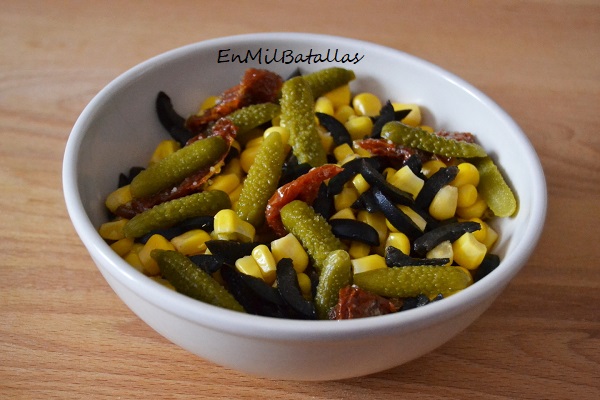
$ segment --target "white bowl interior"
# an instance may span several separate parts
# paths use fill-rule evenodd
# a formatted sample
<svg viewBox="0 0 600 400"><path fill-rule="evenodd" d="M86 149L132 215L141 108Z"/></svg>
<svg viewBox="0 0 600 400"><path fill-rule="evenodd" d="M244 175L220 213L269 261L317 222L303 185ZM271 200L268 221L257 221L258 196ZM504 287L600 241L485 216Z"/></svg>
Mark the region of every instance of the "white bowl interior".
<svg viewBox="0 0 600 400"><path fill-rule="evenodd" d="M470 316L456 327L461 331L486 308L527 260L541 233L546 211L546 191L543 172L536 154L526 137L514 121L489 98L461 79L433 65L399 51L360 41L320 35L282 33L278 34L256 34L211 40L177 49L144 62L116 79L98 94L85 109L75 125L66 148L63 175L66 203L75 228L102 272L124 301L149 324L175 342L199 354L210 358L186 339L180 339L153 317L153 306L190 323L234 334L243 328L249 337L304 341L349 339L361 340L369 336L383 336L394 330L416 330L424 326L438 324L465 311ZM302 73L336 65L354 70L358 79L350 85L354 92L372 91L384 99L421 104L424 108L426 123L440 129L473 132L501 167L518 197L519 211L515 217L497 221L494 226L501 234L496 250L503 260L499 268L484 280L456 295L418 310L365 320L300 322L241 315L197 302L167 290L143 276L113 253L96 232L97 227L108 219L104 204L105 196L116 188L118 174L135 165L145 165L158 141L168 137L155 115L154 100L161 89L171 96L175 108L184 116L194 112L205 97L217 94L238 83L244 71L250 67L269 69L285 77L299 67ZM246 63L217 63L218 51L224 49L239 54L291 49L296 54L323 53L337 49L338 54L365 55L357 64L340 63L258 64L256 59ZM425 346L428 351L450 338ZM228 360L216 360L226 366ZM388 362L381 368L396 365ZM141 309L141 302L148 303Z"/></svg>

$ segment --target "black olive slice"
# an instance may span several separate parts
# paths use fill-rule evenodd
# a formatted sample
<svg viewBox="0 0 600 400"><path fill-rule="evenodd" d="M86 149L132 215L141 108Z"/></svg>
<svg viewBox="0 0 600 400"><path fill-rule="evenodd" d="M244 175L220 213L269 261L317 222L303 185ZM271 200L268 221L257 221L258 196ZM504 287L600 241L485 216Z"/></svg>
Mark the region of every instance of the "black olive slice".
<svg viewBox="0 0 600 400"><path fill-rule="evenodd" d="M180 145L184 146L188 140L195 136L185 125L185 119L174 110L170 97L164 92L160 91L157 96L155 105L158 118L161 124Z"/></svg>
<svg viewBox="0 0 600 400"><path fill-rule="evenodd" d="M332 219L328 221L332 228L332 232L337 238L362 242L373 246L377 246L380 244L378 231L370 225L362 221L350 219Z"/></svg>
<svg viewBox="0 0 600 400"><path fill-rule="evenodd" d="M303 297L298 283L297 274L293 267L292 259L288 258L283 258L278 262L276 275L277 277L277 288L282 297L288 305L305 319L316 319L316 310L314 304Z"/></svg>
<svg viewBox="0 0 600 400"><path fill-rule="evenodd" d="M365 161L367 159L359 159L362 161L360 171L361 174L365 180L370 185L375 187L393 202L393 203L405 205L412 205L414 202L412 195L409 193L399 189L387 182L382 174L370 163Z"/></svg>
<svg viewBox="0 0 600 400"><path fill-rule="evenodd" d="M441 225L425 233L413 241L413 248L414 252L419 255L424 255L439 244L445 241L453 242L459 238L464 234L469 232L473 232L481 229L481 225L479 223L471 221L466 221L462 222L453 222Z"/></svg>
<svg viewBox="0 0 600 400"><path fill-rule="evenodd" d="M422 235L422 231L412 220L412 219L401 210L391 201L386 196L378 187L371 187L365 194L369 193L373 197L372 201L394 227L399 231L405 234L412 240Z"/></svg>
<svg viewBox="0 0 600 400"><path fill-rule="evenodd" d="M211 254L222 258L224 262L230 265L235 265L235 261L246 256L251 255L253 249L260 244L255 242L247 243L243 243L225 240L210 240L205 243Z"/></svg>
<svg viewBox="0 0 600 400"><path fill-rule="evenodd" d="M196 265L206 272L212 274L216 272L220 269L223 264L223 259L220 257L214 255L202 254L195 255L189 256L189 259Z"/></svg>
<svg viewBox="0 0 600 400"><path fill-rule="evenodd" d="M395 114L394 109L389 99L382 107L380 111L379 115L374 122L371 134L371 138L380 138L381 134L382 127L388 122L395 120Z"/></svg>
<svg viewBox="0 0 600 400"><path fill-rule="evenodd" d="M442 187L453 181L458 172L458 167L454 166L450 166L445 168L442 168L435 173L428 179L425 182L415 200L415 206L421 209L425 209L429 207L433 199Z"/></svg>
<svg viewBox="0 0 600 400"><path fill-rule="evenodd" d="M344 124L331 115L319 112L315 112L316 115L321 125L330 132L334 141L335 146L341 145L345 143L352 146L352 139L349 133Z"/></svg>
<svg viewBox="0 0 600 400"><path fill-rule="evenodd" d="M387 246L385 252L385 260L386 264L390 267L417 266L442 266L448 264L450 260L447 258L415 258L405 254L400 250L392 246Z"/></svg>
<svg viewBox="0 0 600 400"><path fill-rule="evenodd" d="M476 270L473 278L475 282L479 281L493 271L500 263L500 258L497 254L487 253L484 257L482 262Z"/></svg>

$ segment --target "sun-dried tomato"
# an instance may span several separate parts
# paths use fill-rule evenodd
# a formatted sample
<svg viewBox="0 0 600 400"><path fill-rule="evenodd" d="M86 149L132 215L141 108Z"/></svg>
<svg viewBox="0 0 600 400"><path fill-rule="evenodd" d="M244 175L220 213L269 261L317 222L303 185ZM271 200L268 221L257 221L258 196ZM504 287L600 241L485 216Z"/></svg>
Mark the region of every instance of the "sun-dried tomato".
<svg viewBox="0 0 600 400"><path fill-rule="evenodd" d="M390 300L383 297L364 290L354 285L342 288L339 293L339 300L335 307L331 308L329 318L338 320L345 319L354 319L389 314L399 311L399 306Z"/></svg>
<svg viewBox="0 0 600 400"><path fill-rule="evenodd" d="M186 122L186 126L197 135L201 135L207 126L211 123L243 107L253 104L272 102L276 100L284 80L277 74L270 71L251 68L246 70L241 82L237 85L227 90L220 95L218 103L214 106L206 110L200 115L193 115L188 118Z"/></svg>
<svg viewBox="0 0 600 400"><path fill-rule="evenodd" d="M405 147L386 140L369 138L371 139L365 139L354 141L355 144L375 156L386 157L399 161L403 163L413 155L418 154L423 161L429 157L426 153L413 148Z"/></svg>
<svg viewBox="0 0 600 400"><path fill-rule="evenodd" d="M280 210L287 204L294 200L301 200L311 205L316 198L320 186L324 181L331 178L341 172L343 168L334 164L326 164L321 166L313 168L310 171L296 179L280 187L269 200L266 209L266 220L268 224L279 236L283 236L287 233L281 221L280 214Z"/></svg>

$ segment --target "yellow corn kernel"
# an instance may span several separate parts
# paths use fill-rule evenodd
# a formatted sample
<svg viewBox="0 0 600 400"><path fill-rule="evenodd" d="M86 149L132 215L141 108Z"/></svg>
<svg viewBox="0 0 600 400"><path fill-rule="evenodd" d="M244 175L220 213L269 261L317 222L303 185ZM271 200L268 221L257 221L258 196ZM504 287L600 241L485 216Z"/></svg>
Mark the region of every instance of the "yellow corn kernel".
<svg viewBox="0 0 600 400"><path fill-rule="evenodd" d="M241 179L244 174L244 172L241 166L241 164L240 160L237 156L236 158L232 158L225 166L221 171L221 174L235 174Z"/></svg>
<svg viewBox="0 0 600 400"><path fill-rule="evenodd" d="M499 235L498 234L492 227L487 224L486 225L486 235L482 242L486 247L490 251L497 240Z"/></svg>
<svg viewBox="0 0 600 400"><path fill-rule="evenodd" d="M153 276L149 278L160 284L172 290L176 290L172 284L167 280L161 277L157 276Z"/></svg>
<svg viewBox="0 0 600 400"><path fill-rule="evenodd" d="M129 238L122 238L115 242L110 245L111 249L117 253L118 255L122 257L131 251L134 242L133 239Z"/></svg>
<svg viewBox="0 0 600 400"><path fill-rule="evenodd" d="M432 249L426 253L426 258L446 258L450 261L445 265L452 265L454 257L452 243L449 241L443 241Z"/></svg>
<svg viewBox="0 0 600 400"><path fill-rule="evenodd" d="M482 262L487 252L487 247L476 239L475 238L472 233L465 233L452 244L454 260L457 264L469 270L476 269Z"/></svg>
<svg viewBox="0 0 600 400"><path fill-rule="evenodd" d="M329 98L325 96L320 96L322 97L318 97L315 101L315 112L317 112L327 114L333 116L334 114L334 106L332 102Z"/></svg>
<svg viewBox="0 0 600 400"><path fill-rule="evenodd" d="M131 201L133 198L130 189L130 185L126 185L117 189L108 195L105 202L106 207L113 213L116 211L119 206L124 205Z"/></svg>
<svg viewBox="0 0 600 400"><path fill-rule="evenodd" d="M363 158L373 157L372 156L372 154L367 150L359 146L355 146L354 148L354 152L359 156Z"/></svg>
<svg viewBox="0 0 600 400"><path fill-rule="evenodd" d="M297 277L299 286L302 294L303 296L306 300L311 300L313 296L312 295L312 282L309 276L303 272L299 272L301 273L297 273Z"/></svg>
<svg viewBox="0 0 600 400"><path fill-rule="evenodd" d="M359 197L358 191L353 187L349 187L347 186L338 194L334 196L334 206L337 211L341 210L345 208L349 208Z"/></svg>
<svg viewBox="0 0 600 400"><path fill-rule="evenodd" d="M206 241L211 240L210 234L203 230L199 229L193 229L171 239L171 242L177 251L181 252L185 255L192 255L201 254L205 252L207 248L205 244Z"/></svg>
<svg viewBox="0 0 600 400"><path fill-rule="evenodd" d="M292 258L294 269L299 273L305 270L309 263L309 257L302 245L294 235L290 233L280 238L276 239L271 242L271 252L276 262L278 262L284 258Z"/></svg>
<svg viewBox="0 0 600 400"><path fill-rule="evenodd" d="M216 235L217 239L224 240L231 240L243 242L253 242L255 234L255 229L253 225L243 220L231 209L223 209L214 216L214 229L213 233Z"/></svg>
<svg viewBox="0 0 600 400"><path fill-rule="evenodd" d="M245 148L240 155L240 162L242 169L245 173L249 173L248 172L255 159L257 153L261 146L256 145L254 146Z"/></svg>
<svg viewBox="0 0 600 400"><path fill-rule="evenodd" d="M130 265L140 272L144 273L144 268L137 251L130 251L125 256L124 254L123 259Z"/></svg>
<svg viewBox="0 0 600 400"><path fill-rule="evenodd" d="M334 108L338 108L345 105L349 105L351 100L351 94L350 85L346 84L335 89L323 95L326 98L331 102Z"/></svg>
<svg viewBox="0 0 600 400"><path fill-rule="evenodd" d="M464 219L459 219L459 221L469 221L479 223L481 228L479 230L472 232L474 237L479 241L482 242L484 241L487 234L488 225L481 219L479 218L473 217L475 218L470 218L466 220Z"/></svg>
<svg viewBox="0 0 600 400"><path fill-rule="evenodd" d="M271 284L275 281L276 275L276 262L271 252L267 246L262 244L255 247L252 251L252 256L256 262L260 269L262 274L262 278L266 283Z"/></svg>
<svg viewBox="0 0 600 400"><path fill-rule="evenodd" d="M342 105L344 106L339 106L336 110L334 116L336 119L342 123L346 123L351 117L355 117L356 115L353 108L349 105Z"/></svg>
<svg viewBox="0 0 600 400"><path fill-rule="evenodd" d="M430 160L424 163L423 163L421 171L427 178L430 178L434 173L438 172L441 168L445 168L447 165L443 162L439 160Z"/></svg>
<svg viewBox="0 0 600 400"><path fill-rule="evenodd" d="M385 247L391 246L396 248L403 252L406 255L410 254L411 248L410 240L404 233L400 232L391 232L388 236L385 243Z"/></svg>
<svg viewBox="0 0 600 400"><path fill-rule="evenodd" d="M410 109L410 113L401 121L405 124L413 126L417 126L421 125L422 118L421 113L420 107L416 104L406 103L391 103L395 111L405 110Z"/></svg>
<svg viewBox="0 0 600 400"><path fill-rule="evenodd" d="M363 242L356 241L352 241L349 247L348 252L352 259L355 259L365 257L369 255L371 248L372 247L368 244Z"/></svg>
<svg viewBox="0 0 600 400"><path fill-rule="evenodd" d="M360 116L366 116L370 117L379 115L382 107L382 103L378 97L371 93L366 92L355 95L352 101L352 105L356 114Z"/></svg>
<svg viewBox="0 0 600 400"><path fill-rule="evenodd" d="M341 163L342 162L348 157L350 156L354 156L355 154L354 152L348 143L344 143L342 144L337 146L333 149L333 153L336 160Z"/></svg>
<svg viewBox="0 0 600 400"><path fill-rule="evenodd" d="M262 280L263 276L260 268L255 259L250 255L238 259L235 263L235 266L238 271L247 275L253 276Z"/></svg>
<svg viewBox="0 0 600 400"><path fill-rule="evenodd" d="M393 176L397 171L395 168L391 167L388 167L384 169L382 174L385 178L388 183L390 183L390 181Z"/></svg>
<svg viewBox="0 0 600 400"><path fill-rule="evenodd" d="M359 140L371 134L373 127L373 123L370 117L366 116L357 116L347 120L344 124L350 135L353 140Z"/></svg>
<svg viewBox="0 0 600 400"><path fill-rule="evenodd" d="M383 244L387 237L388 233L388 229L385 216L381 213L370 213L365 210L358 211L357 219L362 222L366 223L372 227L377 231L380 243Z"/></svg>
<svg viewBox="0 0 600 400"><path fill-rule="evenodd" d="M216 96L209 96L202 102L199 108L198 114L201 114L206 110L210 108L215 106L218 102L220 97Z"/></svg>
<svg viewBox="0 0 600 400"><path fill-rule="evenodd" d="M229 197L232 204L232 205L238 201L243 187L243 184L239 184L234 190L229 193ZM231 207L234 208L236 207Z"/></svg>
<svg viewBox="0 0 600 400"><path fill-rule="evenodd" d="M330 153L334 145L334 140L330 133L320 126L318 129L321 142L322 145L326 152L326 153Z"/></svg>
<svg viewBox="0 0 600 400"><path fill-rule="evenodd" d="M351 260L352 265L353 269L353 273L356 274L377 269L387 268L384 257L378 254L374 254Z"/></svg>
<svg viewBox="0 0 600 400"><path fill-rule="evenodd" d="M474 204L478 196L478 192L476 187L472 183L468 183L458 187L458 192L457 207L468 207Z"/></svg>
<svg viewBox="0 0 600 400"><path fill-rule="evenodd" d="M398 208L406 214L417 226L422 231L424 231L427 224L427 221L419 214L411 208L407 206L403 205L399 205Z"/></svg>
<svg viewBox="0 0 600 400"><path fill-rule="evenodd" d="M99 229L99 233L102 238L106 240L118 240L122 239L126 236L123 231L123 228L128 221L128 219L119 219L107 222L102 224Z"/></svg>
<svg viewBox="0 0 600 400"><path fill-rule="evenodd" d="M338 211L331 216L330 219L350 219L355 220L356 218L353 209L349 207L348 207Z"/></svg>
<svg viewBox="0 0 600 400"><path fill-rule="evenodd" d="M409 166L402 166L394 175L389 178L389 183L398 188L402 190L411 194L415 198L421 190L424 184L424 180L416 175Z"/></svg>
<svg viewBox="0 0 600 400"><path fill-rule="evenodd" d="M456 187L449 185L445 185L435 195L429 207L429 212L432 217L438 220L443 220L451 218L454 216L457 210L458 190Z"/></svg>
<svg viewBox="0 0 600 400"><path fill-rule="evenodd" d="M210 180L210 184L206 188L207 191L214 190L220 190L225 192L229 194L237 188L240 184L240 177L237 175L232 173L230 174L220 174Z"/></svg>
<svg viewBox="0 0 600 400"><path fill-rule="evenodd" d="M429 133L435 133L435 131L433 127L426 125L422 125L421 124L420 129Z"/></svg>
<svg viewBox="0 0 600 400"><path fill-rule="evenodd" d="M455 178L450 184L454 186L459 187L466 184L471 184L476 187L478 184L480 179L479 172L476 167L472 163L464 162L457 165L458 169L458 173Z"/></svg>
<svg viewBox="0 0 600 400"><path fill-rule="evenodd" d="M150 161L150 165L158 162L167 156L173 153L181 148L180 144L174 140L168 139L169 140L164 140L159 143L155 149L152 155Z"/></svg>
<svg viewBox="0 0 600 400"><path fill-rule="evenodd" d="M259 147L262 143L264 139L264 134L253 138L249 140L248 141L245 146L246 149L254 147Z"/></svg>
<svg viewBox="0 0 600 400"><path fill-rule="evenodd" d="M369 183L367 182L361 174L357 174L353 179L352 182L359 194L361 194L367 191L370 187Z"/></svg>
<svg viewBox="0 0 600 400"><path fill-rule="evenodd" d="M481 218L486 211L488 207L486 201L479 196L475 203L468 207L457 208L456 213L459 217L466 219L475 218Z"/></svg>
<svg viewBox="0 0 600 400"><path fill-rule="evenodd" d="M153 234L148 240L138 254L141 262L143 266L143 272L149 276L158 275L160 272L159 267L157 263L150 255L151 251L155 249L171 250L175 250L175 248L170 241L163 236L158 234Z"/></svg>
<svg viewBox="0 0 600 400"><path fill-rule="evenodd" d="M273 126L268 128L264 131L263 138L265 138L270 134L273 132L277 132L280 134L282 142L286 146L289 142L290 133L288 128L280 126Z"/></svg>

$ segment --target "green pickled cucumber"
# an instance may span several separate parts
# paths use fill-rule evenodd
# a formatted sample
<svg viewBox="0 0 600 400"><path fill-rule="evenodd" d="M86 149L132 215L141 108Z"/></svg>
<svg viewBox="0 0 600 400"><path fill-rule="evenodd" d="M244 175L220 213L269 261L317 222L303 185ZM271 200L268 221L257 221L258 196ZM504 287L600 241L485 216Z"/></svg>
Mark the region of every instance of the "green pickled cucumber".
<svg viewBox="0 0 600 400"><path fill-rule="evenodd" d="M268 201L277 189L279 180L281 175L285 156L284 148L281 136L278 132L273 132L264 139L249 170L241 191L239 199L235 207L236 214L241 218L258 228L264 221L265 217L265 212Z"/></svg>
<svg viewBox="0 0 600 400"><path fill-rule="evenodd" d="M460 268L452 266L406 266L402 267L382 268L356 274L353 277L353 283L363 289L385 297L413 297L423 294L431 298L441 294L445 297L465 288L471 284L472 280L469 274Z"/></svg>
<svg viewBox="0 0 600 400"><path fill-rule="evenodd" d="M477 157L485 157L487 152L478 144L446 138L426 131L420 128L406 125L398 121L392 121L385 124L382 129L381 137L391 141L396 144L416 148L421 150L448 157L472 158Z"/></svg>
<svg viewBox="0 0 600 400"><path fill-rule="evenodd" d="M201 216L213 215L222 209L231 208L231 203L230 199L226 192L218 190L212 190L193 194L159 204L135 216L126 223L123 229L126 237L134 238L139 237L154 230L172 226L186 219Z"/></svg>
<svg viewBox="0 0 600 400"><path fill-rule="evenodd" d="M314 301L317 313L319 319L328 319L329 310L336 305L339 299L339 292L343 287L348 286L351 282L351 276L352 266L350 256L347 251L341 250L331 251L324 261L323 270L321 271Z"/></svg>
<svg viewBox="0 0 600 400"><path fill-rule="evenodd" d="M346 84L355 79L354 71L338 67L332 67L309 73L303 76L304 79L307 83L315 99L334 89Z"/></svg>
<svg viewBox="0 0 600 400"><path fill-rule="evenodd" d="M236 140L243 145L249 140L253 138L248 135L253 129L262 125L270 121L280 114L280 106L274 103L262 103L244 107L235 111L227 116L227 117L237 128Z"/></svg>
<svg viewBox="0 0 600 400"><path fill-rule="evenodd" d="M233 295L229 292L210 275L198 267L186 256L176 251L168 250L156 249L151 251L151 257L157 262L162 276L169 281L178 292L200 301L224 308L241 312L245 312L244 308L240 305Z"/></svg>
<svg viewBox="0 0 600 400"><path fill-rule="evenodd" d="M154 194L162 190L170 188L179 183L185 178L191 174L201 169L209 167L217 162L225 153L229 149L224 139L218 136L212 136L195 142L182 148L166 157L157 163L153 164L143 171L138 174L132 181L130 185L131 194L135 198L140 198Z"/></svg>
<svg viewBox="0 0 600 400"><path fill-rule="evenodd" d="M283 207L280 211L282 222L286 230L294 235L301 243L307 252L314 266L319 272L323 269L325 260L329 253L336 250L344 250L344 245L337 237L333 235L331 227L325 219L325 218L318 214L305 202L298 200L294 200Z"/></svg>
<svg viewBox="0 0 600 400"><path fill-rule="evenodd" d="M290 133L289 142L293 149L293 153L297 158L299 163L307 163L313 167L321 166L327 162L326 153L320 139L315 118L314 104L314 100L310 89L303 77L295 77L283 83L282 92L282 96L280 100L281 110L281 119L280 124L288 129Z"/></svg>
<svg viewBox="0 0 600 400"><path fill-rule="evenodd" d="M508 217L513 215L517 208L517 202L515 196L492 159L487 157L472 161L479 171L480 179L477 188L478 192L486 202L491 211L498 217Z"/></svg>

